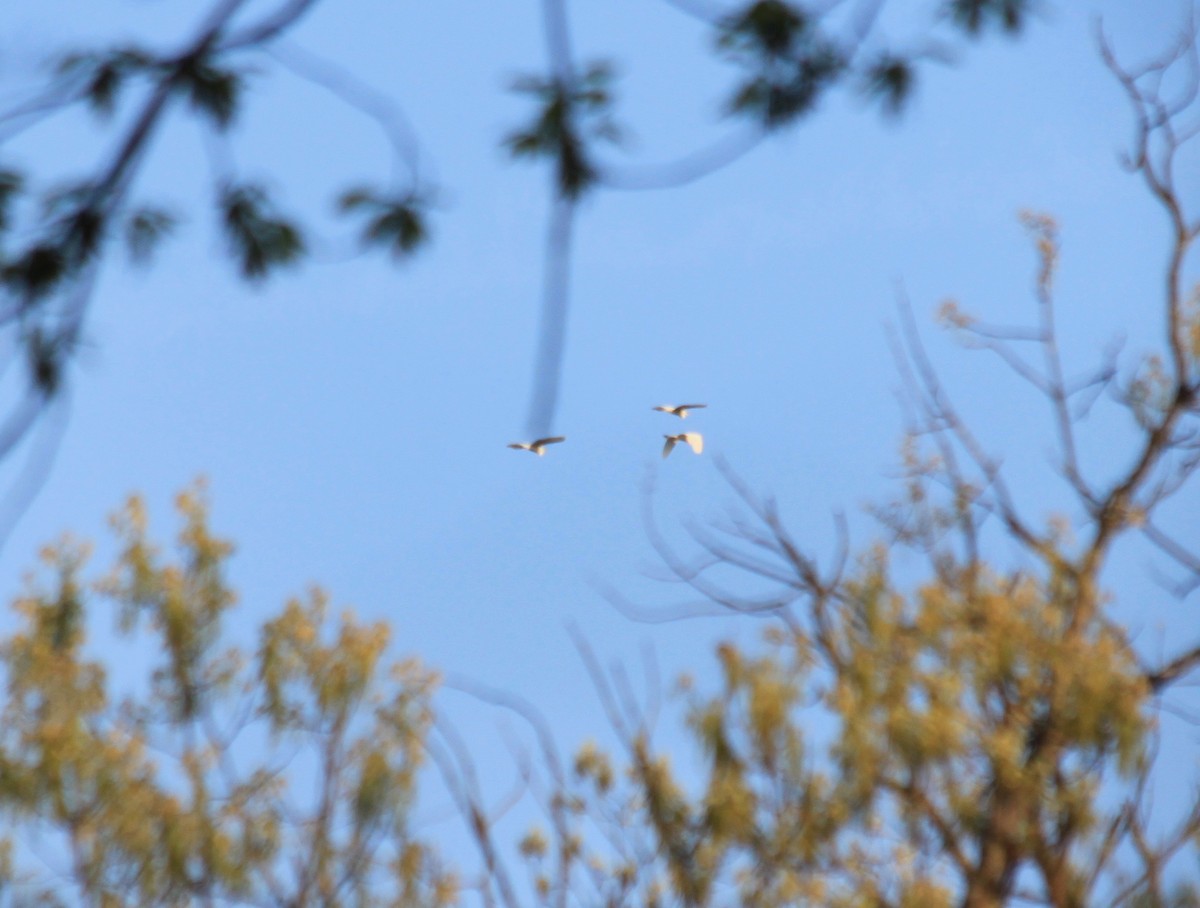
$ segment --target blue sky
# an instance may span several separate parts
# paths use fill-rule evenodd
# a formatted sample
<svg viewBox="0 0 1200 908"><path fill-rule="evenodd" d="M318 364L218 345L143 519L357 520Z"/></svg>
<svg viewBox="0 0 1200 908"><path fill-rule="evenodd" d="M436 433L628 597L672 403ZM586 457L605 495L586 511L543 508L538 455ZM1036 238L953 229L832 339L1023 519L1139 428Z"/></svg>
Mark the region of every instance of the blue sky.
<svg viewBox="0 0 1200 908"><path fill-rule="evenodd" d="M755 635L753 624L724 621L645 627L622 618L596 591L596 579L658 603L674 596L643 577L654 558L641 527L641 488L652 475L663 524L718 513L732 497L711 464L721 454L758 490L777 495L794 534L822 553L831 549L831 514L846 510L863 544L875 534L862 506L887 496L902 425L884 324L894 319L897 285L905 288L949 384L987 442L1005 453L1032 511L1046 513L1066 501L1049 471L1050 418L993 360L958 350L933 332L931 314L947 296L999 323L1032 319L1034 256L1016 217L1025 208L1053 213L1063 228L1060 310L1067 361L1080 371L1117 334L1138 354L1156 342L1152 296L1164 256L1165 219L1116 161L1130 133L1130 113L1096 53L1096 17L1131 59L1161 48L1183 23L1183 2L1048 3L1020 41L989 40L951 66L924 69L914 105L898 123L884 122L857 99L831 96L814 117L715 176L680 191L604 194L585 203L578 229L569 336L557 430L570 440L540 459L504 447L523 436L538 310L547 181L541 168L508 163L497 144L527 111L505 88L514 74L544 68L536 4L324 1L292 37L399 100L444 191L431 249L399 269L370 257L343 264L308 264L252 290L232 276L208 216L208 164L197 128L177 117L159 137L135 194L188 213L188 221L145 273L112 260L99 284L85 352L71 373L72 415L51 477L0 556L6 596L41 543L66 530L101 538L106 514L131 490L145 493L165 535L170 496L201 473L210 479L216 527L239 543L234 569L249 624L315 581L363 616L392 622L397 650L534 699L570 744L604 724L567 628L576 625L604 658L633 659L650 642L666 671L708 665L712 640ZM621 73L619 115L631 130L633 160L664 161L727 129L716 116L732 73L710 57L703 32L665 4L612 0L570 5L580 58L613 57ZM323 219L337 190L387 172L388 148L369 119L264 61L231 144L238 171L275 187L287 209ZM44 58L66 46L186 34L209 4L111 0L49 0L0 11L0 98L31 84ZM104 155L111 140L80 118L33 130L4 151L39 172L69 175ZM1120 467L1121 422L1096 419L1085 457L1099 472ZM658 459L664 430L703 430L709 450ZM695 398L711 406L681 425L649 407ZM1120 580L1155 603L1167 599L1141 580L1142 552ZM884 27L902 37L911 4L901 4ZM1186 606L1164 601L1167 620ZM330 238L346 231L326 218Z"/></svg>

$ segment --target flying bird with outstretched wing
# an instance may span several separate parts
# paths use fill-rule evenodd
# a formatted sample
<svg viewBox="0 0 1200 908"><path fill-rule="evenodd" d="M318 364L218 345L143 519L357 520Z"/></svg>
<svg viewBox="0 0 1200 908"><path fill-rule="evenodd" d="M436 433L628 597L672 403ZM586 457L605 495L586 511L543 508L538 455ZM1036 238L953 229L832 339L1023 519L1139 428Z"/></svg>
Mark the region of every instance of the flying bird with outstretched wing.
<svg viewBox="0 0 1200 908"><path fill-rule="evenodd" d="M677 416L682 419L687 417L688 411L698 409L706 408L707 404L683 404L679 405L663 405L652 407L653 410L658 411Z"/></svg>
<svg viewBox="0 0 1200 908"><path fill-rule="evenodd" d="M686 444L691 447L694 453L698 455L702 453L704 445L703 436L698 433L682 433L673 435L667 434L663 435L666 440L664 445L662 457L666 458L671 452L677 444Z"/></svg>
<svg viewBox="0 0 1200 908"><path fill-rule="evenodd" d="M530 442L511 443L506 446L512 449L529 451L539 456L544 456L546 446L563 442L567 439L563 436L541 438Z"/></svg>

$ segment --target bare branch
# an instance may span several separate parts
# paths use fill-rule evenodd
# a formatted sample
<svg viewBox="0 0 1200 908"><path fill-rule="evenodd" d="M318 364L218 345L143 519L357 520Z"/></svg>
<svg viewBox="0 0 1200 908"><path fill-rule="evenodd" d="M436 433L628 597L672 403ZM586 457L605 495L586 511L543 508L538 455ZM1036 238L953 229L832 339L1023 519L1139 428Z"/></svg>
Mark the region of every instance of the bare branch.
<svg viewBox="0 0 1200 908"><path fill-rule="evenodd" d="M1182 598L1200 585L1200 555L1188 549L1157 526L1151 517L1147 517L1139 528L1144 536L1158 548L1175 561L1188 572L1189 576L1173 585L1175 595Z"/></svg>
<svg viewBox="0 0 1200 908"><path fill-rule="evenodd" d="M1157 694L1200 664L1200 645L1174 658L1157 670L1147 671L1145 677L1146 682L1152 692Z"/></svg>
<svg viewBox="0 0 1200 908"><path fill-rule="evenodd" d="M533 390L526 430L532 437L541 437L551 434L557 407L565 347L570 281L571 249L577 205L574 200L567 198L554 198L545 241L542 313L533 376Z"/></svg>
<svg viewBox="0 0 1200 908"><path fill-rule="evenodd" d="M265 50L271 58L299 76L325 89L345 103L368 116L378 124L390 143L397 160L404 162L408 172L403 182L398 173L394 175L394 183L416 184L420 182L421 150L416 131L394 98L357 78L347 69L293 43L280 40Z"/></svg>
<svg viewBox="0 0 1200 908"><path fill-rule="evenodd" d="M662 190L682 187L699 181L731 165L757 148L769 135L760 126L750 126L726 135L710 145L668 163L635 166L601 162L599 179L606 188L625 191Z"/></svg>

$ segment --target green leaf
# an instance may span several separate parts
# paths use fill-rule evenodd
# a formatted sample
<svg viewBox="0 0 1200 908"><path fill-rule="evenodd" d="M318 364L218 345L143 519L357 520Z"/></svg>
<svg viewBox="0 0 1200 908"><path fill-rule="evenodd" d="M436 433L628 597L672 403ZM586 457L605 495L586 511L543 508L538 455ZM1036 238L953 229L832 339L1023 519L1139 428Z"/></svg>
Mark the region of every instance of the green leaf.
<svg viewBox="0 0 1200 908"><path fill-rule="evenodd" d="M775 128L791 122L812 110L825 90L832 86L846 72L847 60L837 41L822 34L803 9L780 0L757 0L723 21L719 27L718 46L749 72L725 105L730 113L752 116L768 128Z"/></svg>
<svg viewBox="0 0 1200 908"><path fill-rule="evenodd" d="M1009 34L1015 34L1020 32L1031 10L1031 0L951 0L949 7L952 19L962 30L972 35L979 35L991 25L995 25Z"/></svg>
<svg viewBox="0 0 1200 908"><path fill-rule="evenodd" d="M415 192L400 196L387 196L379 194L368 188L360 187L344 192L338 199L338 209L344 213L364 211L369 215L361 235L363 246L382 246L388 248L394 257L398 259L409 255L428 240L428 232L425 215L427 201Z"/></svg>
<svg viewBox="0 0 1200 908"><path fill-rule="evenodd" d="M110 62L105 62L96 68L86 89L86 95L93 109L100 114L106 116L111 114L115 105L115 98L124 74Z"/></svg>
<svg viewBox="0 0 1200 908"><path fill-rule="evenodd" d="M559 151L556 171L559 190L564 197L572 199L577 198L598 179L598 174L588 158L584 145L573 134L564 136Z"/></svg>
<svg viewBox="0 0 1200 908"><path fill-rule="evenodd" d="M885 112L894 115L900 113L913 91L916 73L910 61L894 55L883 54L866 69L864 91L870 97L881 99Z"/></svg>
<svg viewBox="0 0 1200 908"><path fill-rule="evenodd" d="M808 19L803 10L781 0L756 0L721 23L717 43L721 49L771 57L783 57L791 53L800 38L809 27Z"/></svg>
<svg viewBox="0 0 1200 908"><path fill-rule="evenodd" d="M106 226L105 216L95 202L93 184L85 181L64 184L46 193L41 200L44 216L53 222L52 242L59 247L68 271L74 270L85 263L97 252L103 239Z"/></svg>
<svg viewBox="0 0 1200 908"><path fill-rule="evenodd" d="M29 299L37 299L43 297L56 287L66 274L66 260L59 246L43 242L34 246L17 258L7 263L0 271L0 280L15 293Z"/></svg>
<svg viewBox="0 0 1200 908"><path fill-rule="evenodd" d="M97 252L103 237L106 224L103 214L92 205L82 205L59 220L58 227L62 234L61 246L69 269L74 269L82 265Z"/></svg>
<svg viewBox="0 0 1200 908"><path fill-rule="evenodd" d="M546 157L554 161L559 192L566 198L578 198L599 177L588 152L587 138L614 142L621 133L611 118L612 95L609 87L613 74L611 66L602 61L590 64L579 77L569 81L558 78L521 77L513 83L514 90L536 96L541 106L530 124L505 136L503 144L512 156L518 158Z"/></svg>
<svg viewBox="0 0 1200 908"><path fill-rule="evenodd" d="M410 253L427 240L427 231L422 212L414 205L408 202L399 202L370 221L365 231L365 238L369 242L388 246L394 257L398 258Z"/></svg>
<svg viewBox="0 0 1200 908"><path fill-rule="evenodd" d="M57 68L59 75L82 78L84 82L84 96L95 113L102 116L109 116L114 111L117 95L129 75L135 72L148 69L156 65L156 61L149 55L136 47L123 47L104 53L88 51L71 53L60 59Z"/></svg>
<svg viewBox="0 0 1200 908"><path fill-rule="evenodd" d="M300 230L292 223L276 215L264 190L255 185L225 186L220 193L219 202L224 230L243 277L252 280L264 278L274 267L297 262L305 253L305 244Z"/></svg>
<svg viewBox="0 0 1200 908"><path fill-rule="evenodd" d="M822 93L840 77L845 68L844 58L830 45L818 45L798 59L787 61L786 67L774 66L769 73L759 73L749 79L738 88L727 104L730 113L753 115L769 128L777 128L792 122L813 110Z"/></svg>
<svg viewBox="0 0 1200 908"><path fill-rule="evenodd" d="M61 385L64 345L61 338L49 334L38 326L25 337L25 349L30 378L36 388L47 397L51 397Z"/></svg>
<svg viewBox="0 0 1200 908"><path fill-rule="evenodd" d="M232 70L218 68L201 59L183 69L180 74L189 102L194 109L208 117L219 130L224 130L231 124L236 114L241 89L244 81L242 75Z"/></svg>

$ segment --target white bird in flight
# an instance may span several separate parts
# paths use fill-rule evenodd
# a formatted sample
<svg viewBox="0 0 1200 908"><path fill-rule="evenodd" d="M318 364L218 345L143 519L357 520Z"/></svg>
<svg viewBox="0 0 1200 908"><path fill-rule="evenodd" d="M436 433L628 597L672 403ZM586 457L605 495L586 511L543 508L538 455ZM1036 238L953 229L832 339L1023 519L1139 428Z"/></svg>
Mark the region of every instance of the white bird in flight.
<svg viewBox="0 0 1200 908"><path fill-rule="evenodd" d="M654 406L653 410L662 412L677 416L682 419L687 417L689 410L706 408L707 404L682 404L676 406L670 405Z"/></svg>
<svg viewBox="0 0 1200 908"><path fill-rule="evenodd" d="M512 443L507 445L509 448L528 451L534 453L540 457L544 455L546 446L552 444L560 443L566 440L564 436L542 438L526 443Z"/></svg>
<svg viewBox="0 0 1200 908"><path fill-rule="evenodd" d="M684 443L690 446L696 455L702 454L704 443L702 435L698 433L683 433L674 435L665 434L666 441L663 450L663 458L667 457L678 443Z"/></svg>

